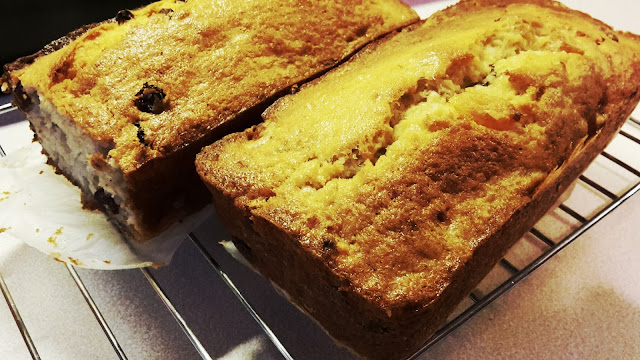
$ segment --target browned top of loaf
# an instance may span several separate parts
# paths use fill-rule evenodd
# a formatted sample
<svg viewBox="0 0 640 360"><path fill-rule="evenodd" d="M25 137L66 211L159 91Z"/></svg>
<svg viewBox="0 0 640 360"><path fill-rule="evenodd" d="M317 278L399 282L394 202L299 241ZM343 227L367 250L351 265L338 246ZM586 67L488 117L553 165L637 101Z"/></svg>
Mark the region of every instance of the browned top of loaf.
<svg viewBox="0 0 640 360"><path fill-rule="evenodd" d="M257 1L190 0L186 2L168 0L154 3L129 13L121 12L115 21L98 24L58 51L37 58L33 64L11 72L10 81L15 87L19 81L26 91L37 89L40 95L53 103L61 113L70 117L89 135L114 147L109 154L127 173L136 169L148 160L163 156L188 145L207 135L214 128L280 91L333 65L366 43L398 27L417 21L417 15L407 6L396 0L343 0L337 1L299 0ZM146 87L149 100L138 107L133 104L146 83L155 87ZM158 95L161 89L166 97L153 106L154 91Z"/></svg>
<svg viewBox="0 0 640 360"><path fill-rule="evenodd" d="M263 218L277 225L302 247L322 261L353 290L390 311L428 305L449 283L452 274L464 265L480 241L497 231L515 211L530 201L546 178L586 140L610 120L618 123L633 109L640 95L640 37L614 31L602 23L550 1L513 2L497 1L467 1L437 14L423 23L369 46L345 64L276 103L264 113L265 122L243 133L233 134L204 149L196 160L197 170L214 191L235 199L235 204L255 218Z"/></svg>

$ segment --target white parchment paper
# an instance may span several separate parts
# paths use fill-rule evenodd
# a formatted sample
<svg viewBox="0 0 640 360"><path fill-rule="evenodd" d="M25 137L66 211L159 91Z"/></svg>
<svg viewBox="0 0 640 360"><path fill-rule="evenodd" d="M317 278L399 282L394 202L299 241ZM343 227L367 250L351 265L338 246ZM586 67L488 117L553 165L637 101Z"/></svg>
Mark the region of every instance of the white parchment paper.
<svg viewBox="0 0 640 360"><path fill-rule="evenodd" d="M98 211L90 211L82 208L79 188L75 187L63 176L55 174L53 168L45 163L46 159L38 143L32 143L0 159L0 240L4 237L14 237L60 261L68 262L78 266L97 269L118 269L164 265L169 263L173 254L191 229L195 227L213 213L209 206L180 223L174 225L162 234L142 244L127 241L107 220L105 215Z"/></svg>

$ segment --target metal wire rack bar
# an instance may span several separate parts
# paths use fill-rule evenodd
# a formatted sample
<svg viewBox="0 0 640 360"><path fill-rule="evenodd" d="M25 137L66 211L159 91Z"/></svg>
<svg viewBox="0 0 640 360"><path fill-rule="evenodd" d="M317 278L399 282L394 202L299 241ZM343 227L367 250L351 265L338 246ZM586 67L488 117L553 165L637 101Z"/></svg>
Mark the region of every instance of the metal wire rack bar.
<svg viewBox="0 0 640 360"><path fill-rule="evenodd" d="M13 111L17 109L16 107L13 107L11 103L7 103L5 104L1 104L0 107L0 115Z"/></svg>
<svg viewBox="0 0 640 360"><path fill-rule="evenodd" d="M16 304L11 295L4 279L0 273L0 288L7 303L18 328L31 356L35 360L39 360L40 356L23 320L19 312Z"/></svg>
<svg viewBox="0 0 640 360"><path fill-rule="evenodd" d="M525 278L541 265L560 251L580 236L634 194L640 190L640 181L635 186L625 192L622 196L600 211L590 219L586 221L574 231L536 259L516 274L504 282L487 295L476 302L457 317L442 328L425 344L423 348L407 359L414 360L430 347L448 335L469 319Z"/></svg>
<svg viewBox="0 0 640 360"><path fill-rule="evenodd" d="M16 304L1 273L0 275L0 289L10 310L18 328L31 356L35 360L39 360L40 356L23 320L19 312ZM11 103L0 105L0 114L7 112L5 109L11 107ZM6 153L0 145L0 157L5 157Z"/></svg>
<svg viewBox="0 0 640 360"><path fill-rule="evenodd" d="M199 240L192 232L188 236L201 253L206 259L223 281L250 314L284 358L288 360L293 360L293 358L285 347L269 327L262 319L242 294L229 277L221 268L217 261L208 253Z"/></svg>
<svg viewBox="0 0 640 360"><path fill-rule="evenodd" d="M640 190L640 182L619 197L596 182L583 175L579 179L611 199L612 203L607 206L590 219L586 219L568 206L561 204L559 208L583 224L557 244L533 227L530 232L537 238L548 245L550 249L520 271L516 271L513 276L501 284L485 297L479 299L473 292L468 296L475 302L461 314L438 331L425 345L422 349L408 359L414 359L436 343L445 337L477 313L535 270L539 266L581 235L634 194ZM640 178L640 172L609 153L603 152L604 157ZM640 140L626 132L622 135L640 145ZM503 267L508 268L507 259L503 259L499 262ZM630 118L632 122L640 126L640 122Z"/></svg>
<svg viewBox="0 0 640 360"><path fill-rule="evenodd" d="M640 126L640 120L635 119L633 116L629 118L629 120L639 126Z"/></svg>
<svg viewBox="0 0 640 360"><path fill-rule="evenodd" d="M474 303L478 303L480 300L480 299L476 294L472 292L472 293L469 294L469 298L471 298L471 299Z"/></svg>
<svg viewBox="0 0 640 360"><path fill-rule="evenodd" d="M639 171L622 161L615 157L611 155L607 152L606 151L601 153L601 155L614 163L619 166L623 168L627 171L635 175L636 176L640 177L640 171Z"/></svg>
<svg viewBox="0 0 640 360"><path fill-rule="evenodd" d="M500 260L500 264L512 274L515 274L519 272L519 269L510 262L504 258Z"/></svg>
<svg viewBox="0 0 640 360"><path fill-rule="evenodd" d="M537 229L535 227L529 230L529 232L537 238L546 244L547 246L552 247L556 245L556 243L542 233Z"/></svg>
<svg viewBox="0 0 640 360"><path fill-rule="evenodd" d="M612 200L617 200L618 196L608 190L601 185L583 175L580 175L579 179L590 186L598 191Z"/></svg>
<svg viewBox="0 0 640 360"><path fill-rule="evenodd" d="M92 312L112 346L119 359L126 360L127 358L124 351L121 347L115 336L111 330L99 309L73 266L67 263L65 264L67 269L90 308Z"/></svg>
<svg viewBox="0 0 640 360"><path fill-rule="evenodd" d="M575 219L582 223L588 222L587 221L587 219L574 210L564 204L561 204L557 207L562 210L568 214Z"/></svg>
<svg viewBox="0 0 640 360"><path fill-rule="evenodd" d="M623 130L620 130L620 135L621 135L636 143L640 145L640 139L637 138L627 132Z"/></svg>
<svg viewBox="0 0 640 360"><path fill-rule="evenodd" d="M159 284L147 268L142 268L141 271L157 294L178 323L193 345L198 353L199 353L202 359L207 360L212 360L212 357L208 353L204 346L203 346L182 316L176 309L167 296Z"/></svg>

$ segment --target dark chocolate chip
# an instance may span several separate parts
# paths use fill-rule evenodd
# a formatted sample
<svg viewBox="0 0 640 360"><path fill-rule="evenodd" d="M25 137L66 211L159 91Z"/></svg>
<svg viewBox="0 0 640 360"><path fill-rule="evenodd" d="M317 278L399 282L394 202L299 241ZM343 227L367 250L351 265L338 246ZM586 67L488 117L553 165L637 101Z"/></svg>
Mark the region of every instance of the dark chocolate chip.
<svg viewBox="0 0 640 360"><path fill-rule="evenodd" d="M145 141L144 134L144 130L140 128L137 132L137 136L139 140L142 144L147 145Z"/></svg>
<svg viewBox="0 0 640 360"><path fill-rule="evenodd" d="M94 198L97 203L97 206L102 210L107 212L111 214L118 214L119 208L112 196L108 194L100 187L94 194Z"/></svg>
<svg viewBox="0 0 640 360"><path fill-rule="evenodd" d="M246 130L246 132L245 132L247 140L256 140L260 138L261 136L261 129L254 126Z"/></svg>
<svg viewBox="0 0 640 360"><path fill-rule="evenodd" d="M614 35L616 34L612 35L611 39L616 42L617 42L619 41L616 35Z"/></svg>
<svg viewBox="0 0 640 360"><path fill-rule="evenodd" d="M374 159L378 159L380 157L384 155L386 155L387 149L387 147L380 147L374 154Z"/></svg>
<svg viewBox="0 0 640 360"><path fill-rule="evenodd" d="M366 26L359 27L361 28L356 29L355 34L356 36L361 37L365 35L368 30L368 26L364 25Z"/></svg>
<svg viewBox="0 0 640 360"><path fill-rule="evenodd" d="M518 120L519 122L522 116L522 114L518 112L517 112L513 114L513 120L517 122Z"/></svg>
<svg viewBox="0 0 640 360"><path fill-rule="evenodd" d="M137 131L137 138L139 139L140 143L146 146L148 146L148 145L145 140L145 136L144 131L141 126L139 122L134 122L134 127L135 125L138 130Z"/></svg>
<svg viewBox="0 0 640 360"><path fill-rule="evenodd" d="M174 12L174 10L172 9L167 8L163 8L158 11L158 13L166 15L168 15Z"/></svg>
<svg viewBox="0 0 640 360"><path fill-rule="evenodd" d="M164 111L165 107L164 100L166 96L162 89L154 85L149 85L148 83L144 83L143 87L135 96L134 103L137 108L141 111L149 113L158 114Z"/></svg>
<svg viewBox="0 0 640 360"><path fill-rule="evenodd" d="M334 241L330 239L324 239L322 243L322 247L324 251L331 251L336 249L336 245Z"/></svg>
<svg viewBox="0 0 640 360"><path fill-rule="evenodd" d="M13 97L15 105L23 111L28 111L32 104L30 97L26 93L20 81L19 80L14 88L13 93Z"/></svg>
<svg viewBox="0 0 640 360"><path fill-rule="evenodd" d="M116 17L115 18L118 24L122 24L129 20L134 18L134 16L132 12L128 10L120 10L116 15Z"/></svg>

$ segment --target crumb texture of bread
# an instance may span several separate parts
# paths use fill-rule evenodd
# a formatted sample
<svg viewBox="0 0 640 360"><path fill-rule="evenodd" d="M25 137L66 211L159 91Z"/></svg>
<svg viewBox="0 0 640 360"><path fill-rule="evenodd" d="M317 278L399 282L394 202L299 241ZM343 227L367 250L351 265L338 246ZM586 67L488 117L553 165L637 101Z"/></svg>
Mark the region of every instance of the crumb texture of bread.
<svg viewBox="0 0 640 360"><path fill-rule="evenodd" d="M119 216L120 229L130 228L135 238L145 238L170 224L172 215L196 198L206 199L206 191L192 166L196 151L233 129L242 130L246 121L236 120L295 85L335 65L369 42L393 30L418 20L416 12L398 0L355 0L323 1L312 0L246 1L202 0L156 2L136 10L123 10L112 20L83 28L37 54L7 66L4 87L11 87L21 108L26 111L45 103L55 114L45 114L39 109L34 112L35 131L51 129L50 119L63 119L64 124L54 124L58 133L48 139L46 131L38 134L55 165L114 218ZM86 137L80 143L94 142L83 149L58 154L55 143L63 140L62 135ZM110 182L111 192L102 186L116 172L119 182ZM99 181L93 181L96 176L106 178ZM189 189L202 189L199 193Z"/></svg>
<svg viewBox="0 0 640 360"><path fill-rule="evenodd" d="M640 82L640 37L615 31L603 23L551 1L463 1L417 24L370 45L344 64L272 105L263 115L265 122L242 133L233 134L202 150L195 165L212 192L221 217L249 260L284 290L334 337L368 358L391 359L410 355L440 326L453 308L551 204L607 143L638 102Z"/></svg>

